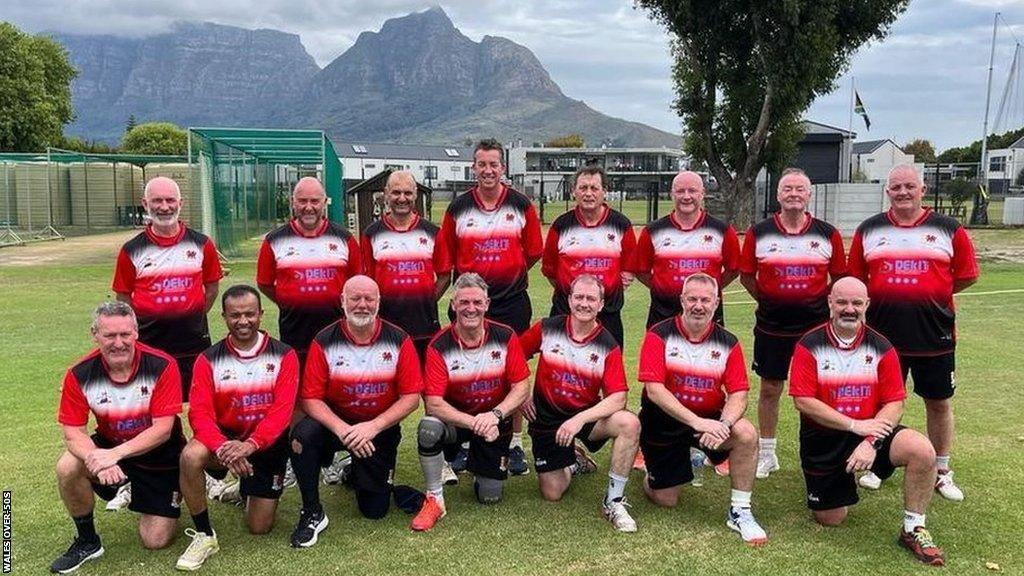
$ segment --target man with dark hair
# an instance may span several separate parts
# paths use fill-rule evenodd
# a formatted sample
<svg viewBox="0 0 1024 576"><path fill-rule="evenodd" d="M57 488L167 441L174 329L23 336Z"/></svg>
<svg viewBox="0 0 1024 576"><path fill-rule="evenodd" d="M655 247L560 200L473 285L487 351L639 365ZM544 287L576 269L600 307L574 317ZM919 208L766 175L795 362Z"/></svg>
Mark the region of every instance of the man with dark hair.
<svg viewBox="0 0 1024 576"><path fill-rule="evenodd" d="M606 176L603 169L597 166L584 166L577 171L573 191L577 207L559 216L551 225L545 243L541 270L554 287L550 317L570 314L570 306L568 296L570 283L582 274L594 275L603 284L604 305L597 319L612 335L621 349L624 341L621 312L624 302L624 291L633 281L632 260L637 241L629 218L605 204Z"/></svg>
<svg viewBox="0 0 1024 576"><path fill-rule="evenodd" d="M753 369L761 378L758 417L760 432L757 478L765 478L780 467L775 449L780 397L796 342L808 330L825 322L828 317L827 297L830 283L846 273L845 250L840 232L831 225L812 216L807 210L812 191L809 177L799 168L787 168L779 179L777 195L781 211L754 225L746 232L740 262L741 282L757 303L754 337Z"/></svg>
<svg viewBox="0 0 1024 576"><path fill-rule="evenodd" d="M240 497L246 501L245 520L250 534L266 534L273 528L278 501L282 493L285 468L289 452L287 431L291 419L298 387L298 362L294 350L260 330L263 313L259 291L247 285L234 285L222 295L222 313L229 335L199 356L195 365L189 420L194 436L184 448L180 461L182 494L189 508L195 527L195 531L186 531L193 540L177 562L177 569L197 570L219 547L206 504L205 470L230 471L240 478Z"/></svg>
<svg viewBox="0 0 1024 576"><path fill-rule="evenodd" d="M77 528L77 535L69 549L51 564L51 572L68 573L105 553L93 520L94 492L108 501L115 496L120 485L130 481L135 486L129 509L140 514L138 529L143 548L162 549L173 541L179 516L178 461L184 440L178 415L182 408L180 375L176 361L163 352L138 342L138 324L132 308L125 302L109 302L101 305L94 312L91 332L98 347L68 369L64 379L58 415L63 431L65 449L57 461L56 470L60 497ZM96 430L91 436L86 429L90 413L95 417Z"/></svg>

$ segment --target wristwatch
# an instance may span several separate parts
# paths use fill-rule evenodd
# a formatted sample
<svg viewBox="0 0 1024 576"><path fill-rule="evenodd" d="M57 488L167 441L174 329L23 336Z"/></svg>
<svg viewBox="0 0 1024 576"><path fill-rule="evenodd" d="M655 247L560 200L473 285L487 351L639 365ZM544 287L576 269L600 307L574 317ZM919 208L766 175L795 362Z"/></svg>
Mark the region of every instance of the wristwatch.
<svg viewBox="0 0 1024 576"><path fill-rule="evenodd" d="M873 449L877 451L881 449L883 445L884 439L883 437L878 437L870 436L865 438L865 440Z"/></svg>
<svg viewBox="0 0 1024 576"><path fill-rule="evenodd" d="M500 409L496 408L495 408L490 411L497 417L497 418L499 422L503 420L504 419L504 415Z"/></svg>

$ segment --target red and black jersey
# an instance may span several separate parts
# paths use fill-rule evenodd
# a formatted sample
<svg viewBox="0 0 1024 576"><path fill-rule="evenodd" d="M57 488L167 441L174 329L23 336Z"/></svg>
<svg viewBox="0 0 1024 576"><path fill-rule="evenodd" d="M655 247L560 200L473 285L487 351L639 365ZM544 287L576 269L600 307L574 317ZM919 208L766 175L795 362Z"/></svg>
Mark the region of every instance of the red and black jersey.
<svg viewBox="0 0 1024 576"><path fill-rule="evenodd" d="M541 257L543 250L540 223L536 210L528 198L514 189L504 186L494 210L485 209L476 187L455 198L448 207L442 223L438 244L444 268L438 271L443 273L453 268L456 276L468 272L479 273L489 286L490 314L501 315L503 303L527 290L527 262Z"/></svg>
<svg viewBox="0 0 1024 576"><path fill-rule="evenodd" d="M158 237L150 226L127 242L121 249L118 255L112 289L117 293L127 295L139 321L139 340L171 354L184 354L200 352L209 346L209 332L205 307L205 285L218 281L224 276L213 241L203 234L180 224L178 235L172 238Z"/></svg>
<svg viewBox="0 0 1024 576"><path fill-rule="evenodd" d="M693 227L685 228L678 222L674 212L647 225L642 231L638 240L635 261L635 272L651 274L651 306L662 316L671 316L681 312L680 295L685 278L695 273L702 272L714 277L721 285L722 273L738 271L740 250L737 232L732 226L702 211L701 216Z"/></svg>
<svg viewBox="0 0 1024 576"><path fill-rule="evenodd" d="M339 418L350 424L372 420L392 406L401 395L422 393L423 383L418 357L410 336L393 324L377 319L375 323L374 334L368 343L358 344L349 331L345 319L335 322L319 333L311 344L300 388L300 398L323 400Z"/></svg>
<svg viewBox="0 0 1024 576"><path fill-rule="evenodd" d="M90 410L95 416L97 434L111 445L118 445L132 439L151 426L154 418L177 416L182 410L182 395L179 369L175 361L164 352L137 342L131 374L126 382L116 382L111 379L99 349L94 350L71 367L65 375L58 413L58 423L69 426L87 426ZM175 418L173 435L181 435L180 421Z"/></svg>
<svg viewBox="0 0 1024 576"><path fill-rule="evenodd" d="M631 222L621 213L605 206L604 215L597 224L590 226L583 222L578 208L562 214L551 225L545 242L542 263L542 274L555 282L555 298L567 302L570 285L575 278L583 274L590 274L601 280L604 286L605 296L604 311L615 312L621 310L624 300L620 272L631 271L633 254L636 247L636 241Z"/></svg>
<svg viewBox="0 0 1024 576"><path fill-rule="evenodd" d="M917 355L934 355L947 353L955 349L955 314L953 298L954 281L975 279L980 275L973 246L965 229L954 219L927 209L918 221L906 226L897 224L890 212L877 214L861 224L855 233L850 251L849 266L851 274L866 282L871 302L867 312L868 324L883 334L896 348L900 354Z"/></svg>
<svg viewBox="0 0 1024 576"><path fill-rule="evenodd" d="M519 340L510 327L487 320L485 324L483 341L477 346L469 347L460 341L454 328L450 325L435 336L427 350L425 376L425 395L442 397L457 410L473 415L492 410L507 396L513 384L527 379L530 374Z"/></svg>
<svg viewBox="0 0 1024 576"><path fill-rule="evenodd" d="M226 338L212 346L196 359L190 396L189 422L196 438L214 453L227 439L250 440L261 450L271 446L289 427L298 389L298 361L296 353L288 346L264 333L259 349L243 355Z"/></svg>
<svg viewBox="0 0 1024 576"><path fill-rule="evenodd" d="M592 332L577 340L571 333L569 316L556 316L538 321L520 337L521 345L526 358L540 352L541 356L538 364L533 396L543 398L546 404L565 417L569 417L595 405L603 398L615 393L628 391L625 375L621 349L612 335L598 324Z"/></svg>
<svg viewBox="0 0 1024 576"><path fill-rule="evenodd" d="M647 332L641 348L638 377L640 382L661 383L685 407L701 417L713 417L722 410L728 394L749 390L749 386L742 349L737 338L718 324L712 322L705 333L699 339L691 340L684 332L681 318L677 316L657 324ZM646 389L642 398L648 402Z"/></svg>
<svg viewBox="0 0 1024 576"><path fill-rule="evenodd" d="M415 214L413 221L407 230L397 230L386 216L367 227L360 242L364 272L376 281L380 290L380 301L379 314L381 318L401 327L414 338L430 337L440 329L436 297L436 272L444 266L439 252L435 250L435 241L439 231L438 227Z"/></svg>
<svg viewBox="0 0 1024 576"><path fill-rule="evenodd" d="M257 284L274 286L276 301L280 309L279 327L281 340L301 352L305 352L313 338L318 332L341 316L340 298L343 286L348 278L361 273L362 267L359 248L355 239L343 227L325 220L314 236L306 237L296 222L292 221L267 234L260 248L257 265Z"/></svg>
<svg viewBox="0 0 1024 576"><path fill-rule="evenodd" d="M827 298L831 280L846 274L846 259L841 233L831 225L806 213L805 227L795 233L787 233L782 224L778 213L750 227L745 236L740 262L741 273L756 275L758 302L756 313L756 328L766 333L791 336L799 335L829 319Z"/></svg>
<svg viewBox="0 0 1024 576"><path fill-rule="evenodd" d="M905 399L906 394L898 357L894 348L881 334L864 326L851 344L845 346L835 336L830 322L814 329L803 336L796 346L790 369L790 395L794 397L807 397L816 398L844 415L856 420L873 419L884 404ZM802 417L803 422L820 427L808 418Z"/></svg>

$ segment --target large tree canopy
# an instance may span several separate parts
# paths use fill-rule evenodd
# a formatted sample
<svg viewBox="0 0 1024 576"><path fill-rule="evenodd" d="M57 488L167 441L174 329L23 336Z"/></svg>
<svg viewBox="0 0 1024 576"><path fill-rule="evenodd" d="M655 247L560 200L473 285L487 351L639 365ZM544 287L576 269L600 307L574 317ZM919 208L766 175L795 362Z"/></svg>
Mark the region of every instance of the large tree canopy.
<svg viewBox="0 0 1024 576"><path fill-rule="evenodd" d="M0 22L0 151L37 152L61 141L64 125L74 118L69 84L78 72L70 65L65 49L50 38L25 34L9 22Z"/></svg>
<svg viewBox="0 0 1024 576"><path fill-rule="evenodd" d="M187 131L172 123L162 122L138 124L125 134L122 140L121 150L125 153L147 154L182 155L187 154Z"/></svg>
<svg viewBox="0 0 1024 576"><path fill-rule="evenodd" d="M802 133L801 116L817 96L834 91L836 78L847 68L851 55L867 41L882 38L910 0L788 0L765 2L758 0L636 0L672 34L672 51L675 59L676 107L686 127L686 149L696 160L705 162L723 192L728 217L738 225L746 225L753 216L754 186L757 174L764 165L777 169L792 156Z"/></svg>

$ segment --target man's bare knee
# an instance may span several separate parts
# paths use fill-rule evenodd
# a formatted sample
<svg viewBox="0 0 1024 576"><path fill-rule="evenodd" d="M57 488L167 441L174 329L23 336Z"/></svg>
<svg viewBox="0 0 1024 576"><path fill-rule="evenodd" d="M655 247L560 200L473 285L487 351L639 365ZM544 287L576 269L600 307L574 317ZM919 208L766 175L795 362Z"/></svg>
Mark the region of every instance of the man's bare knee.
<svg viewBox="0 0 1024 576"><path fill-rule="evenodd" d="M847 509L845 508L821 511L814 511L814 518L816 522L824 526L831 527L835 527L841 525L844 521L847 515Z"/></svg>
<svg viewBox="0 0 1024 576"><path fill-rule="evenodd" d="M296 454L301 454L303 449L302 445L297 439L293 439L291 445L292 452Z"/></svg>

